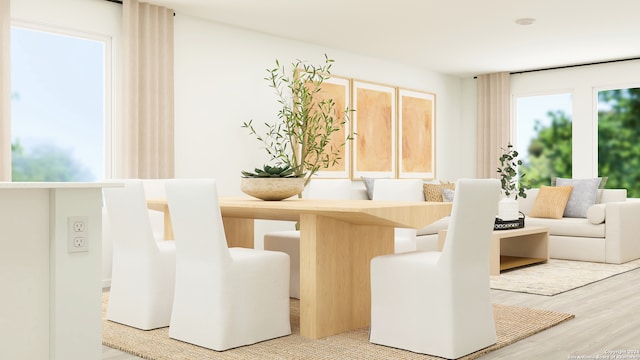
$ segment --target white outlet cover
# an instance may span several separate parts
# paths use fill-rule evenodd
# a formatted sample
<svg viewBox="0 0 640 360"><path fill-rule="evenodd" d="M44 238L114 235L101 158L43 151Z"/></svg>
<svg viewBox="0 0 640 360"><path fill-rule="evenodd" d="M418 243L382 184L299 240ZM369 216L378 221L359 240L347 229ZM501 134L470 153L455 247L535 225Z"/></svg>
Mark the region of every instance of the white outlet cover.
<svg viewBox="0 0 640 360"><path fill-rule="evenodd" d="M69 216L67 223L67 238L68 251L69 253L88 252L89 248L88 235L88 226L87 228L88 216Z"/></svg>

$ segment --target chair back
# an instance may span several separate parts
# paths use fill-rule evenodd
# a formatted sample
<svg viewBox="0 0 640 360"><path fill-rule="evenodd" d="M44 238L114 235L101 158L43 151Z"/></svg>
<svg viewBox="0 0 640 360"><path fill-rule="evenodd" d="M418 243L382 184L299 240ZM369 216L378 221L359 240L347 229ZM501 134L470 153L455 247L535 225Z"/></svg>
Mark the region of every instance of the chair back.
<svg viewBox="0 0 640 360"><path fill-rule="evenodd" d="M489 253L491 238L501 190L499 179L459 179L456 185L451 215L446 238L440 261L450 268L453 277L457 277L460 285L468 284L470 279L478 277L488 283L489 259Z"/></svg>
<svg viewBox="0 0 640 360"><path fill-rule="evenodd" d="M178 269L179 272L181 267L188 266L195 269L201 266L207 268L214 266L225 266L231 263L232 259L227 244L220 209L215 179L170 179L165 182L168 205L176 243L176 249Z"/></svg>
<svg viewBox="0 0 640 360"><path fill-rule="evenodd" d="M376 179L375 182L373 196L372 200L397 201L412 201L423 202L425 201L423 188L423 181L419 179ZM417 229L401 228L395 228L395 237L402 237L415 238L417 234Z"/></svg>
<svg viewBox="0 0 640 360"><path fill-rule="evenodd" d="M166 179L142 179L143 186L146 199L166 199L165 186ZM149 210L149 216L152 230L156 239L164 239L164 213L161 211Z"/></svg>
<svg viewBox="0 0 640 360"><path fill-rule="evenodd" d="M124 183L124 187L107 187L103 188L103 192L109 227L109 234L112 239L113 251L122 254L132 253L136 256L120 256L121 259L129 258L133 261L144 261L147 255L159 251L153 235L144 193L143 184L141 180L134 179L130 180L119 180L118 182Z"/></svg>
<svg viewBox="0 0 640 360"><path fill-rule="evenodd" d="M304 197L312 199L334 199L338 200L345 199L350 199L352 196L352 183L350 179L314 179L310 181L305 192Z"/></svg>

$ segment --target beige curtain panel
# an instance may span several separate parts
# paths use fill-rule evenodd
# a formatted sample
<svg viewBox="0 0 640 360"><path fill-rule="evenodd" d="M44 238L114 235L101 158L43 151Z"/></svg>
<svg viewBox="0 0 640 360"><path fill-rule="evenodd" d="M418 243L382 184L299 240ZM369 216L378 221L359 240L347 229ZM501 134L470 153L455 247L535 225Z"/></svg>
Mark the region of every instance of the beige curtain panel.
<svg viewBox="0 0 640 360"><path fill-rule="evenodd" d="M505 72L477 76L477 178L497 178L498 159L502 148L506 148L510 141L511 130L510 125L510 74Z"/></svg>
<svg viewBox="0 0 640 360"><path fill-rule="evenodd" d="M0 0L0 181L11 181L11 112L10 107L11 103L10 64L10 0Z"/></svg>
<svg viewBox="0 0 640 360"><path fill-rule="evenodd" d="M124 40L125 44L124 57L124 71L123 127L122 131L124 148L122 154L123 178L174 178L174 109L173 46L173 10L132 0L124 0L123 5Z"/></svg>

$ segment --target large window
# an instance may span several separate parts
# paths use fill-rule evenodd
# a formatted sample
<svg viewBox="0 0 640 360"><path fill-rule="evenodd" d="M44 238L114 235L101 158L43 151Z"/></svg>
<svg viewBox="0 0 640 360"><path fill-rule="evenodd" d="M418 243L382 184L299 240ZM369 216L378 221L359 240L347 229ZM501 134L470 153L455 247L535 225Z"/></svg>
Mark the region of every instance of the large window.
<svg viewBox="0 0 640 360"><path fill-rule="evenodd" d="M57 33L14 26L11 30L12 137L12 177L14 181L94 181L106 178L105 123L105 92L108 73L105 60L107 48L105 41L87 37Z"/></svg>
<svg viewBox="0 0 640 360"><path fill-rule="evenodd" d="M623 188L627 189L629 197L640 197L640 148L639 144L640 136L640 88L626 88L598 91L598 176L608 176L607 187L612 188Z"/></svg>
<svg viewBox="0 0 640 360"><path fill-rule="evenodd" d="M572 173L572 96L569 92L559 94L516 97L516 114L517 142L516 147L524 164L520 169L525 175L525 179L533 188L542 185L549 185L552 177L571 177Z"/></svg>

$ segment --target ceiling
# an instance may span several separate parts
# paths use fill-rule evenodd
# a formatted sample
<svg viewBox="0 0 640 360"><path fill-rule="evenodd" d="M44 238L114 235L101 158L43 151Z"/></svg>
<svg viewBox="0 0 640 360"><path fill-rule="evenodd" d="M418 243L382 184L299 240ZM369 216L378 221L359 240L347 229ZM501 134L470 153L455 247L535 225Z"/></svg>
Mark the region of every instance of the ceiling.
<svg viewBox="0 0 640 360"><path fill-rule="evenodd" d="M492 0L488 1L468 0L194 0L148 0L153 3L173 8L178 15L184 14L247 29L423 68L442 73L464 77L500 71L512 72L640 57L640 0ZM515 19L530 18L536 19L531 25L517 25Z"/></svg>

